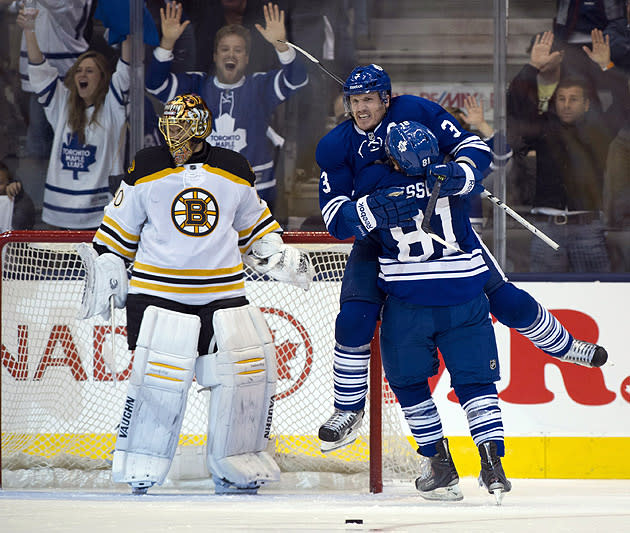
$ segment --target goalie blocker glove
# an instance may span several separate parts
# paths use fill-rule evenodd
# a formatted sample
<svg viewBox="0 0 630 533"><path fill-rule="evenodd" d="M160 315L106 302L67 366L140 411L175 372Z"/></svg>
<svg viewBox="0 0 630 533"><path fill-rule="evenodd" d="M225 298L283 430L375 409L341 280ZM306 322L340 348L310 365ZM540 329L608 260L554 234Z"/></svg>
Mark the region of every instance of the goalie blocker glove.
<svg viewBox="0 0 630 533"><path fill-rule="evenodd" d="M439 176L444 177L440 190L439 197L443 197L457 195L478 194L483 191L483 187L479 182L483 179L483 175L475 168L465 162L452 161L442 164L432 164L427 167L426 177L427 189L432 190Z"/></svg>
<svg viewBox="0 0 630 533"><path fill-rule="evenodd" d="M342 207L343 216L355 230L355 237L360 238L377 228L386 229L399 226L401 222L411 219L418 214L419 208L415 198L407 198L404 187L389 187L362 197L355 202L346 202Z"/></svg>

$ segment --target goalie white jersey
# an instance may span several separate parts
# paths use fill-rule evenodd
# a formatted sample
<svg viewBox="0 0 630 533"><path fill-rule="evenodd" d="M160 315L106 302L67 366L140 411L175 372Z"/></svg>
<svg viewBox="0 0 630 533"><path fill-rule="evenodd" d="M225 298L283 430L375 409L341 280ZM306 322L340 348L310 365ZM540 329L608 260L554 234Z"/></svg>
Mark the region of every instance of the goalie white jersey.
<svg viewBox="0 0 630 533"><path fill-rule="evenodd" d="M213 301L246 295L241 254L247 252L253 243L264 235L281 229L271 214L265 202L259 198L253 185L254 175L246 159L232 151L204 144L203 152L196 154L184 166L175 166L166 146L147 148L139 152L111 203L106 207L104 219L94 238L94 243L134 263L128 293L148 294L192 305L203 305Z"/></svg>

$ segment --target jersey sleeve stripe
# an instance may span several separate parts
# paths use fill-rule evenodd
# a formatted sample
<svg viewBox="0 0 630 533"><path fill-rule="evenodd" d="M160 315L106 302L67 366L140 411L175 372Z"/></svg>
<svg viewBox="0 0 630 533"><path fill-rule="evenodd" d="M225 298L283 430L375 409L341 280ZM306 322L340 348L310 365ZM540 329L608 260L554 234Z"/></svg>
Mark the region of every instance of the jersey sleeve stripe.
<svg viewBox="0 0 630 533"><path fill-rule="evenodd" d="M103 219L103 223L110 227L118 234L123 238L131 243L137 243L140 239L139 235L132 234L123 229L117 222L107 215L105 215Z"/></svg>
<svg viewBox="0 0 630 533"><path fill-rule="evenodd" d="M135 252L136 251L132 252L126 249L121 246L106 234L100 228L94 236L94 240L96 243L104 245L107 248L111 250L118 255L120 255L130 260L133 260L135 256Z"/></svg>

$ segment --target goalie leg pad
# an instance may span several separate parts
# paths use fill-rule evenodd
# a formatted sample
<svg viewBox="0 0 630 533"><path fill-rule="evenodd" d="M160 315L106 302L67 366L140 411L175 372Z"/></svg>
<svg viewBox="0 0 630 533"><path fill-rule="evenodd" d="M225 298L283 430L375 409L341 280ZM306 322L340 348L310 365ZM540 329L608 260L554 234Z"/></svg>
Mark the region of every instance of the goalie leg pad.
<svg viewBox="0 0 630 533"><path fill-rule="evenodd" d="M233 487L238 491L255 491L262 483L279 480L279 469L273 460L265 451L269 437L277 377L274 344L267 324L261 311L252 305L235 308L222 309L215 312L213 322L217 351L198 358L195 371L198 383L211 389L207 450L208 469L212 473L218 492L229 492Z"/></svg>
<svg viewBox="0 0 630 533"><path fill-rule="evenodd" d="M200 324L199 317L150 306L144 311L123 413L116 442L112 466L112 479L116 482L128 482L135 488L142 488L163 482L169 470L178 442L187 400L187 394L193 378Z"/></svg>

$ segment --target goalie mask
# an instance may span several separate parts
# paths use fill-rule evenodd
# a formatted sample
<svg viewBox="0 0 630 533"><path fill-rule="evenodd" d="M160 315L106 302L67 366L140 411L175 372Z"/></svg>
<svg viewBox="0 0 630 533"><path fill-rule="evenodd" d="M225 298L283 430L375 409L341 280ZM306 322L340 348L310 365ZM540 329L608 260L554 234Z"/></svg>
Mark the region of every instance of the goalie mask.
<svg viewBox="0 0 630 533"><path fill-rule="evenodd" d="M177 165L182 165L189 159L197 142L202 141L210 134L212 125L212 115L201 97L193 94L185 94L175 97L166 104L162 115L159 119L159 128L165 139L171 153Z"/></svg>
<svg viewBox="0 0 630 533"><path fill-rule="evenodd" d="M344 106L347 113L351 113L350 100L350 95L365 94L373 92L378 92L382 102L385 104L389 101L391 94L391 81L388 75L380 65L373 64L365 66L360 66L353 69L343 86L343 94Z"/></svg>
<svg viewBox="0 0 630 533"><path fill-rule="evenodd" d="M389 157L394 160L405 174L412 176L424 176L426 167L431 164L439 162L440 154L437 138L427 127L417 122L405 121L398 124L392 124L389 128L385 143L385 149Z"/></svg>

